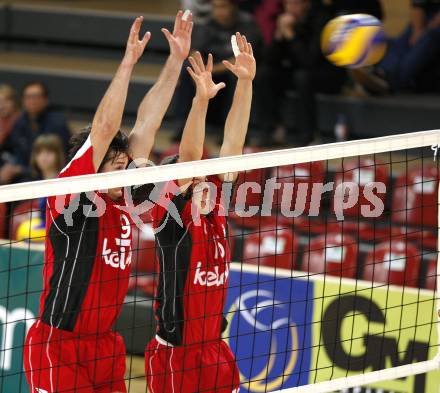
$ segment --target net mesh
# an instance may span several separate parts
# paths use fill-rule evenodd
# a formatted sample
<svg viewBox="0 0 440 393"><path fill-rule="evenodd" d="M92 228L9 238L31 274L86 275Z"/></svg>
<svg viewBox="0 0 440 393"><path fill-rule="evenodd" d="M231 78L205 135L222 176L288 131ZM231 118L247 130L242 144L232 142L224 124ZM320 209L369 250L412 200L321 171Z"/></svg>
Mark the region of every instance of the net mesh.
<svg viewBox="0 0 440 393"><path fill-rule="evenodd" d="M266 153L247 151L247 156L124 171L118 174L104 174L1 187L0 196L0 258L0 392L79 392L106 386L116 391L143 392L230 391L260 392L286 390L290 392L435 392L440 384L438 297L435 291L438 280L438 131ZM211 214L200 215L192 203L203 188L182 194L171 180L206 175L213 188L206 192L213 202ZM129 208L119 209L114 222L104 191L89 194L94 189L101 189L126 186L124 193L131 195ZM216 180L218 172L241 171L234 186ZM105 203L106 213L98 214L100 197ZM73 254L63 253L70 247ZM133 186L148 183L148 187Z"/></svg>

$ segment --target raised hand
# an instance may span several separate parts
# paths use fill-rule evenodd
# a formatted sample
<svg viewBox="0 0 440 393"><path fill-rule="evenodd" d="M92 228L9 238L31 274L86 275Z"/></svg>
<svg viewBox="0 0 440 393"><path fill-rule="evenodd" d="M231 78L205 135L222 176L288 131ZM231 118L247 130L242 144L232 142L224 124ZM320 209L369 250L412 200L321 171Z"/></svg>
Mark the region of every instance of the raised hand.
<svg viewBox="0 0 440 393"><path fill-rule="evenodd" d="M208 60L205 67L202 57L199 51L195 53L194 57L189 57L189 60L192 67L187 67L188 72L194 81L196 85L196 97L208 100L215 97L220 90L226 87L225 83L215 84L212 79L213 59L212 55L209 53Z"/></svg>
<svg viewBox="0 0 440 393"><path fill-rule="evenodd" d="M129 37L127 43L124 61L131 65L136 64L139 59L142 55L144 51L147 44L151 37L151 33L147 32L144 36L142 40L139 39L139 34L140 30L143 20L143 16L141 16L136 18L131 28Z"/></svg>
<svg viewBox="0 0 440 393"><path fill-rule="evenodd" d="M237 44L240 52L235 58L235 65L226 60L223 61L224 66L229 70L236 75L238 79L245 80L254 80L256 73L256 63L255 59L253 55L252 45L246 41L246 37L241 35L240 33L236 33Z"/></svg>
<svg viewBox="0 0 440 393"><path fill-rule="evenodd" d="M180 10L176 16L173 33L172 35L167 29L163 28L161 30L165 36L168 41L170 48L170 52L171 56L175 56L179 60L184 61L188 57L191 46L191 36L193 28L193 17L191 12L186 20L182 20L184 13Z"/></svg>

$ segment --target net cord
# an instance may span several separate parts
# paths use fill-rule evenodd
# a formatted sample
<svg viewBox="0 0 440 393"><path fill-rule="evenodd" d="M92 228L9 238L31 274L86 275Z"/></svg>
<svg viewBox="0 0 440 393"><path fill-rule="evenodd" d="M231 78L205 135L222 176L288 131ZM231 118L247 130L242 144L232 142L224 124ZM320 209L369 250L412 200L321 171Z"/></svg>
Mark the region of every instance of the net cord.
<svg viewBox="0 0 440 393"><path fill-rule="evenodd" d="M280 390L272 393L327 393L356 387L378 382L402 378L437 370L440 365L440 357L437 355L434 359L427 361L390 368L347 377L318 383L311 385L306 385L298 387Z"/></svg>
<svg viewBox="0 0 440 393"><path fill-rule="evenodd" d="M156 183L166 181L232 172L239 172L261 168L266 168L317 161L359 156L431 146L440 144L440 130L426 131L361 140L336 143L292 149L281 150L204 160L197 162L187 162L163 166L153 166L125 171L102 173L82 176L6 185L0 187L0 203L70 194L150 183Z"/></svg>

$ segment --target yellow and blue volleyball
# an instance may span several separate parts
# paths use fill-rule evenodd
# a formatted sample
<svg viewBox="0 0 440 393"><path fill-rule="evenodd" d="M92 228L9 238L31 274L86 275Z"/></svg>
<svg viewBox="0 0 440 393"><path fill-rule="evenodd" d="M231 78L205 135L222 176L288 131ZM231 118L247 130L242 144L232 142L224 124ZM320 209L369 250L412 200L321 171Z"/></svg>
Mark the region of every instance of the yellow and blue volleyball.
<svg viewBox="0 0 440 393"><path fill-rule="evenodd" d="M325 27L322 33L321 41L321 45L323 53L329 61L339 67L358 68L373 65L379 62L384 56L386 49L386 38L382 22L373 16L365 14L353 14L351 15L344 15L331 20Z"/></svg>

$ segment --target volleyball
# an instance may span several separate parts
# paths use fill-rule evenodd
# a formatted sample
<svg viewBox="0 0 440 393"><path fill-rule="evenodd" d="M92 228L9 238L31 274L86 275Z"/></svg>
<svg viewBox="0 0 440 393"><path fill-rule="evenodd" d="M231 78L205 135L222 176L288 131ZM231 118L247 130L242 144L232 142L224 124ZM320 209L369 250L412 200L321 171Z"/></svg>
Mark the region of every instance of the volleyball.
<svg viewBox="0 0 440 393"><path fill-rule="evenodd" d="M351 14L337 17L328 22L323 31L321 40L321 44L323 53L329 61L339 67L358 68L376 64L383 58L386 50L386 38L382 22L373 16L366 14Z"/></svg>

